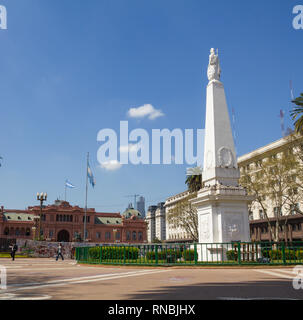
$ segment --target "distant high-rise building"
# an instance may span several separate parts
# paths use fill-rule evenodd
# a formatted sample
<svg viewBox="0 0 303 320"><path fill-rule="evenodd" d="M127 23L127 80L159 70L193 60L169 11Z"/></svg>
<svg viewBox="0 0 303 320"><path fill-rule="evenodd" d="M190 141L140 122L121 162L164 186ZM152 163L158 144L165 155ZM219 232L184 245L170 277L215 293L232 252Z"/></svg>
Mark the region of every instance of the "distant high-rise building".
<svg viewBox="0 0 303 320"><path fill-rule="evenodd" d="M139 201L137 201L137 207L136 209L141 213L143 218L145 217L145 198L142 196L140 196L139 199Z"/></svg>

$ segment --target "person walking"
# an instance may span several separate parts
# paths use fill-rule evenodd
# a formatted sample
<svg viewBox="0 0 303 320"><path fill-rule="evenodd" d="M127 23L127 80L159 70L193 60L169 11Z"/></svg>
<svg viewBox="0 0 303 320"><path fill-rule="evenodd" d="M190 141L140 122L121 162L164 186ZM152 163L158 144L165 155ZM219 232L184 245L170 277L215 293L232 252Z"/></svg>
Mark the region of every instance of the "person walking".
<svg viewBox="0 0 303 320"><path fill-rule="evenodd" d="M17 244L15 244L11 246L12 250L11 248L11 253L12 261L16 260L15 259L15 256L16 252L18 249L18 248Z"/></svg>
<svg viewBox="0 0 303 320"><path fill-rule="evenodd" d="M59 244L57 254L56 260L57 262L60 255L62 259L63 262L64 258L62 254L62 247L60 242Z"/></svg>

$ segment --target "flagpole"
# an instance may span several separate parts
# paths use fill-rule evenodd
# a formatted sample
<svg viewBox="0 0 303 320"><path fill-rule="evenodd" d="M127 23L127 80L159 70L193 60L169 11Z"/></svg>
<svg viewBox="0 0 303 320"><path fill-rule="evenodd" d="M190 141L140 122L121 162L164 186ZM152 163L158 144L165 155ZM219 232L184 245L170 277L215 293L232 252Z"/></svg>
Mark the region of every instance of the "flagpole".
<svg viewBox="0 0 303 320"><path fill-rule="evenodd" d="M87 208L87 204L88 188L88 171L89 155L89 151L87 154L87 160L86 177L86 191L85 204L85 208L84 225L84 233L83 240L85 243L86 237L86 224Z"/></svg>

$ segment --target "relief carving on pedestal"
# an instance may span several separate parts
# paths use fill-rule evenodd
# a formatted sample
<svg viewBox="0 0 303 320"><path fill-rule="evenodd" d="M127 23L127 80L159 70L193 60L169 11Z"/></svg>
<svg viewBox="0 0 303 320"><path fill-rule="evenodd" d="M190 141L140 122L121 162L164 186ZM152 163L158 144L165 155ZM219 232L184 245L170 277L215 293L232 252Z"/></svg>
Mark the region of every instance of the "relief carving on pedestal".
<svg viewBox="0 0 303 320"><path fill-rule="evenodd" d="M232 168L234 165L234 159L232 151L229 148L225 147L221 147L218 151L218 161L220 166L225 167Z"/></svg>
<svg viewBox="0 0 303 320"><path fill-rule="evenodd" d="M209 215L205 215L200 217L200 237L199 241L201 242L205 242L209 241L210 235L210 224Z"/></svg>
<svg viewBox="0 0 303 320"><path fill-rule="evenodd" d="M242 216L238 215L230 215L230 214L225 216L223 230L225 241L236 241L241 239L242 230L243 226L243 221Z"/></svg>

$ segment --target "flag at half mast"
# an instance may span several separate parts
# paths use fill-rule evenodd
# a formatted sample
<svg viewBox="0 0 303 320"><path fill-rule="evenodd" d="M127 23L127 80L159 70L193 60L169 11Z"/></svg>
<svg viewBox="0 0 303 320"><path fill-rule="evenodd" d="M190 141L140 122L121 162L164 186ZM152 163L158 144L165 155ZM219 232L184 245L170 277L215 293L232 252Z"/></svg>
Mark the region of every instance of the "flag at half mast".
<svg viewBox="0 0 303 320"><path fill-rule="evenodd" d="M89 181L93 188L95 185L96 184L95 179L92 173L89 163L88 162L87 169L87 174Z"/></svg>

